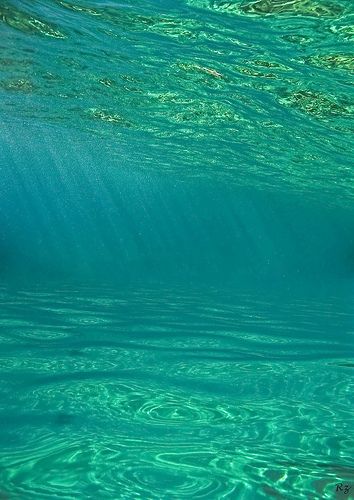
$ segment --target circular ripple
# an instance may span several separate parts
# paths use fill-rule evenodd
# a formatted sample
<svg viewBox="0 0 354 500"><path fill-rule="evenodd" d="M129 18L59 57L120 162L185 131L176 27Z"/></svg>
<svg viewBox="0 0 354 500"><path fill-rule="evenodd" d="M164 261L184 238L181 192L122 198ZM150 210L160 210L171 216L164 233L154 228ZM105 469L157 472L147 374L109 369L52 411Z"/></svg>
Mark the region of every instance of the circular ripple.
<svg viewBox="0 0 354 500"><path fill-rule="evenodd" d="M129 439L114 433L109 440L104 436L96 434L63 439L55 434L51 434L36 440L27 441L27 445L17 451L9 450L0 453L0 482L12 498L40 499L45 498L152 498L157 499L166 498L200 498L231 494L235 488L235 482L230 480L227 474L213 471L211 464L216 452L204 452L208 459L200 461L201 453L191 447L186 451L186 447L176 450L173 456L165 454L169 444Z"/></svg>
<svg viewBox="0 0 354 500"><path fill-rule="evenodd" d="M192 397L187 393L177 390L172 393L164 391L159 387L150 388L131 384L117 383L101 380L97 382L90 380L84 381L53 384L34 389L31 394L26 395L26 405L49 412L54 407L59 411L64 411L71 414L83 413L92 417L117 421L138 422L161 426L184 426L203 427L207 425L220 425L233 424L245 420L250 412L244 407L239 407L213 400L208 397Z"/></svg>

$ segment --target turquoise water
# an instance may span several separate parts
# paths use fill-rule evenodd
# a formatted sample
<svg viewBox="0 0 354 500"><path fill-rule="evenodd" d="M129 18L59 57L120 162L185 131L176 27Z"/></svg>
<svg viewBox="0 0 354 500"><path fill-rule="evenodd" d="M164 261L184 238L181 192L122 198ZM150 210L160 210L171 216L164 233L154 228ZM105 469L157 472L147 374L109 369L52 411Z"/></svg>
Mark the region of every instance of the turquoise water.
<svg viewBox="0 0 354 500"><path fill-rule="evenodd" d="M0 498L9 499L252 499L265 498L300 499L351 498L354 491L353 452L354 448L353 393L354 275L353 64L354 8L350 0L266 0L225 2L204 0L148 1L13 0L0 2L0 193ZM335 489L341 483L352 488L346 492Z"/></svg>

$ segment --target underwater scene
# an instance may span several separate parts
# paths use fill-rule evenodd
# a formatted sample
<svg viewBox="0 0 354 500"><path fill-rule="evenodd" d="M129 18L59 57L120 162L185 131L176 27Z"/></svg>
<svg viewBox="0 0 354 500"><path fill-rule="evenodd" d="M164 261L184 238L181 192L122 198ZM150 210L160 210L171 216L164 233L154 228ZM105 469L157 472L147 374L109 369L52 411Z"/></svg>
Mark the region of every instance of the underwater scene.
<svg viewBox="0 0 354 500"><path fill-rule="evenodd" d="M354 118L354 2L347 0L0 0L0 500L163 499L284 499L289 500L354 498Z"/></svg>

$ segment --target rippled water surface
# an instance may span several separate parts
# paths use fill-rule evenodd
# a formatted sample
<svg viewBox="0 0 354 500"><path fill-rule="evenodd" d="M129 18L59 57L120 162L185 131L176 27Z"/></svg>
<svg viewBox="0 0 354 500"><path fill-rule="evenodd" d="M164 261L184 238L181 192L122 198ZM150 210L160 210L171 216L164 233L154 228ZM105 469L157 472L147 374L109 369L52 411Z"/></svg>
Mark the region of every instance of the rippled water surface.
<svg viewBox="0 0 354 500"><path fill-rule="evenodd" d="M348 357L354 331L354 314L342 299L330 297L303 298L271 296L264 298L213 289L130 288L122 290L63 287L49 291L42 289L18 292L2 291L1 334L1 403L3 410L1 426L0 479L12 498L48 498L256 498L260 497L311 498L333 498L334 485L340 480L353 481L352 454L352 363Z"/></svg>
<svg viewBox="0 0 354 500"><path fill-rule="evenodd" d="M64 499L259 499L326 499L351 497L354 491L353 346L354 324L354 198L353 139L354 3L350 0L106 0L0 0L0 498L11 500ZM352 487L348 494L335 491L338 482Z"/></svg>
<svg viewBox="0 0 354 500"><path fill-rule="evenodd" d="M352 91L354 16L352 0L250 0L229 2L218 0L90 1L42 0L34 2L26 0L2 0L0 10L2 24L0 90L2 114L88 130L95 134L114 136L119 143L146 144L142 149L142 162L151 169L156 162L160 171L179 170L184 176L207 175L238 183L303 191L325 191L341 198L353 197L353 171L348 164L353 127L354 96ZM205 147L211 154L205 162Z"/></svg>

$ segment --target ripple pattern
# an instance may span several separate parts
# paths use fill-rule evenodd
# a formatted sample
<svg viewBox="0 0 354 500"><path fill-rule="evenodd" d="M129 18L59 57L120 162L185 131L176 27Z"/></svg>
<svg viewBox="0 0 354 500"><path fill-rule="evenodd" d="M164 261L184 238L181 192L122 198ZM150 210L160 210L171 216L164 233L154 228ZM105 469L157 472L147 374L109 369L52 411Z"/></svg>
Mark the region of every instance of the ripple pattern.
<svg viewBox="0 0 354 500"><path fill-rule="evenodd" d="M56 290L19 291L15 293L2 288L0 380L2 415L0 419L0 480L5 497L27 499L70 498L253 498L286 497L291 499L332 498L336 482L353 480L351 457L354 444L350 398L353 393L352 359L348 355L354 315L340 297L297 299L269 295L261 298L248 294L235 294L214 289L197 290L149 288L131 288L124 291L63 287ZM12 319L15 309L17 321Z"/></svg>
<svg viewBox="0 0 354 500"><path fill-rule="evenodd" d="M2 45L0 76L0 91L4 112L22 121L64 126L85 131L90 135L109 138L108 149L120 151L111 158L114 164L127 144L145 144L140 150L138 162L143 169L151 170L155 165L182 178L198 176L218 178L237 185L264 188L290 189L311 196L319 191L342 198L341 203L349 204L353 194L353 172L351 167L342 175L342 162L336 154L351 137L354 103L349 73L352 69L353 3L348 0L179 0L175 2L128 2L118 5L76 1L48 0L37 2L6 0L0 10ZM289 155L289 149L303 152L300 164ZM206 158L205 150L215 152Z"/></svg>

